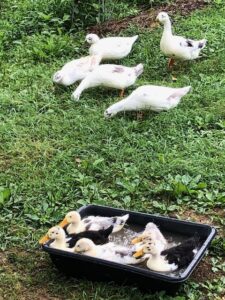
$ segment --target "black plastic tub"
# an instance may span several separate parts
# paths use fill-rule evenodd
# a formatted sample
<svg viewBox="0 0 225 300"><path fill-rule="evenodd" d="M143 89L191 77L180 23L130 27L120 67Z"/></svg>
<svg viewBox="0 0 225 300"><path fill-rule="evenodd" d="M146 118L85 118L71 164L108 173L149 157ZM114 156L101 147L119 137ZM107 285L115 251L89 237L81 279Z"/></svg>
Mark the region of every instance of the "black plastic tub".
<svg viewBox="0 0 225 300"><path fill-rule="evenodd" d="M191 263L185 268L174 274L155 272L137 265L125 265L83 255L70 253L68 252L51 248L46 244L42 246L44 251L48 253L58 270L67 275L79 278L84 278L97 281L114 281L123 284L131 284L139 287L145 290L149 290L153 291L164 290L170 293L176 292L182 283L186 281L197 266L201 260L205 252L216 234L216 230L212 226L191 222L178 220L171 218L136 212L95 205L88 205L79 209L82 218L90 215L109 216L117 216L129 213L128 226L139 228L143 230L145 226L148 222L154 222L164 234L169 233L181 236L185 239L194 235L197 234L202 241L201 246Z"/></svg>

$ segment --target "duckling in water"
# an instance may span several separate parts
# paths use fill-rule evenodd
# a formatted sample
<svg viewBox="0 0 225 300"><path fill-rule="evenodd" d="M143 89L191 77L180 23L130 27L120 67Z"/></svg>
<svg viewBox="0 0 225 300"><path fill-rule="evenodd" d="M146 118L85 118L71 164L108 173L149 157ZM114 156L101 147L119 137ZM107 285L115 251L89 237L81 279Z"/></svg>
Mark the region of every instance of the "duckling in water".
<svg viewBox="0 0 225 300"><path fill-rule="evenodd" d="M148 255L145 255L139 258L135 258L133 255L134 252L130 248L123 246L117 245L111 242L104 245L96 245L90 240L86 238L81 238L76 244L74 248L74 252L80 254L82 254L98 258L115 262L123 264L137 264L143 261L147 258L148 258Z"/></svg>
<svg viewBox="0 0 225 300"><path fill-rule="evenodd" d="M68 246L66 240L66 235L64 229L59 226L55 226L49 229L47 234L47 238L45 241L45 242L50 241L49 243L49 247L67 251L68 250Z"/></svg>
<svg viewBox="0 0 225 300"><path fill-rule="evenodd" d="M132 244L136 244L136 247L137 249L147 241L150 240L155 242L155 245L160 252L167 248L168 245L167 240L166 240L161 232L155 224L151 222L148 222L146 226L144 231L138 236L132 240Z"/></svg>
<svg viewBox="0 0 225 300"><path fill-rule="evenodd" d="M108 238L111 233L112 233L113 227L112 225L108 228L104 230L104 229L97 231L91 230L93 231L87 231L76 234L69 234L67 237L65 231L62 227L58 226L55 226L48 230L47 237L43 237L43 241L40 241L40 244L45 244L43 243L49 242L49 247L55 248L68 251L68 247L70 248L74 247L77 241L82 238L88 238L98 245L108 243Z"/></svg>
<svg viewBox="0 0 225 300"><path fill-rule="evenodd" d="M158 249L154 241L150 240L145 243L141 250L138 250L133 256L138 258L145 254L151 254L147 262L147 267L153 271L164 272L171 272L184 267L188 265L193 259L200 245L199 238L193 237L188 239L180 244L171 248L164 250L161 253Z"/></svg>
<svg viewBox="0 0 225 300"><path fill-rule="evenodd" d="M78 233L85 231L96 230L104 230L110 227L111 226L113 226L113 231L111 232L117 232L123 228L125 224L129 217L129 214L122 216L109 217L93 216L89 216L81 220L81 217L79 213L75 211L71 211L66 215L64 219L60 224L61 227L65 227L65 230L67 234Z"/></svg>

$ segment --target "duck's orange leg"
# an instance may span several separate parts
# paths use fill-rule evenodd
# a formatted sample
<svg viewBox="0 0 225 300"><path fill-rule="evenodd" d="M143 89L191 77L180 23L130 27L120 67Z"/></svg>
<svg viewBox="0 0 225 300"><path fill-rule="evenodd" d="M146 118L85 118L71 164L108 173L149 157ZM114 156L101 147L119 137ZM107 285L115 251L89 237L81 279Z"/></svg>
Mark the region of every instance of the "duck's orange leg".
<svg viewBox="0 0 225 300"><path fill-rule="evenodd" d="M172 58L170 58L168 62L168 68L171 69L172 69L173 66L175 62L176 61Z"/></svg>
<svg viewBox="0 0 225 300"><path fill-rule="evenodd" d="M121 99L124 95L125 90L123 88L120 93L120 94Z"/></svg>

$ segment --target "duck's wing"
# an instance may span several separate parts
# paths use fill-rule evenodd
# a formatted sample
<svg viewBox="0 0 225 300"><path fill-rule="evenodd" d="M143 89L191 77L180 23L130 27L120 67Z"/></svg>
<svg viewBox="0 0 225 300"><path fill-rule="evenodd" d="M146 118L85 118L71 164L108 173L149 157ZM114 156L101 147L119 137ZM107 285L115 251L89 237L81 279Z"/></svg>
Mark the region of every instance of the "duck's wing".
<svg viewBox="0 0 225 300"><path fill-rule="evenodd" d="M171 264L174 263L180 267L183 267L187 265L191 262L194 257L196 253L196 251L200 245L200 241L199 237L194 237L189 239L176 246L172 247L161 252L161 255L165 256L166 260Z"/></svg>
<svg viewBox="0 0 225 300"><path fill-rule="evenodd" d="M192 51L193 50L199 49L203 49L205 46L207 41L205 39L199 40L194 40L187 38L186 38L179 36L173 36L174 41L182 48Z"/></svg>

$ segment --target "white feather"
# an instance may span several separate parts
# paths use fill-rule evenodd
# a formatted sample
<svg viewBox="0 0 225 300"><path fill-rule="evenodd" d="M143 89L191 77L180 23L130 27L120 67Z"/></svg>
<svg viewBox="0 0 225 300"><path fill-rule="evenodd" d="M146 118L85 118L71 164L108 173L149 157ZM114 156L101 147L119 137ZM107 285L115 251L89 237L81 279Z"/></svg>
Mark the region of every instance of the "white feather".
<svg viewBox="0 0 225 300"><path fill-rule="evenodd" d="M90 73L84 78L72 95L72 99L79 100L81 93L85 90L94 87L101 86L119 89L124 89L134 84L139 75L143 72L143 66L144 65L140 64L134 67L127 67L119 65L108 64L104 64L97 67Z"/></svg>
<svg viewBox="0 0 225 300"><path fill-rule="evenodd" d="M91 44L92 44L89 50L89 54L92 55L101 55L101 56L103 60L107 59L111 60L112 59L120 59L126 57L130 52L134 43L137 39L138 35L131 37L109 37L100 39L97 35L93 34L88 34L86 37L86 41Z"/></svg>
<svg viewBox="0 0 225 300"><path fill-rule="evenodd" d="M166 111L173 108L177 106L183 96L189 92L191 88L190 86L182 88L173 88L160 86L146 85L138 88L134 91L126 98L110 106L104 113L105 117L111 117L122 111L130 111L147 110L151 110L157 112Z"/></svg>

